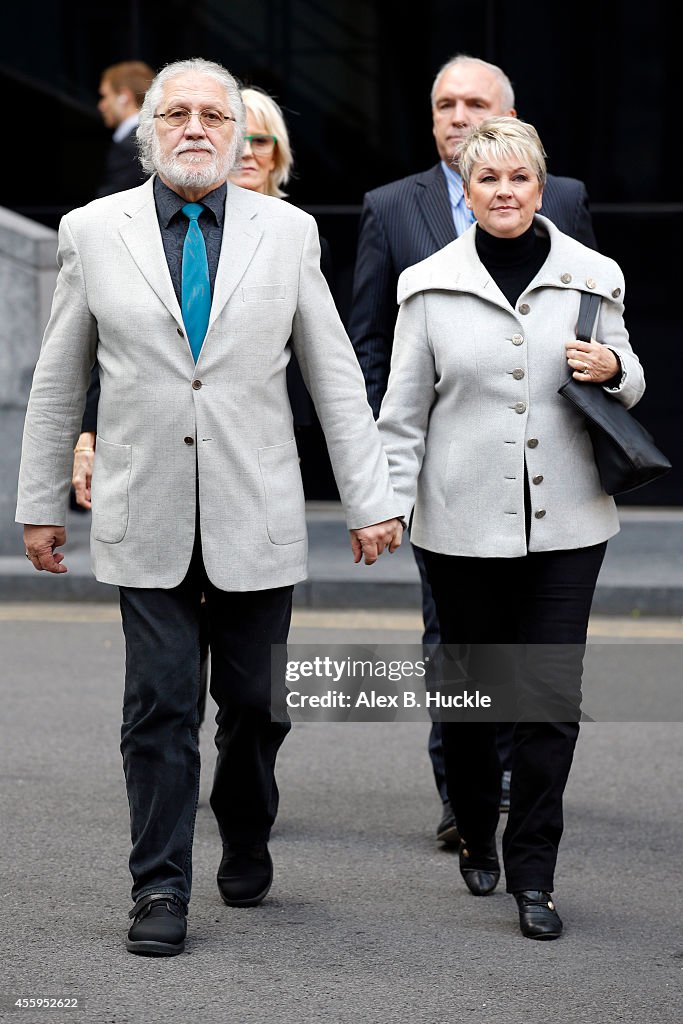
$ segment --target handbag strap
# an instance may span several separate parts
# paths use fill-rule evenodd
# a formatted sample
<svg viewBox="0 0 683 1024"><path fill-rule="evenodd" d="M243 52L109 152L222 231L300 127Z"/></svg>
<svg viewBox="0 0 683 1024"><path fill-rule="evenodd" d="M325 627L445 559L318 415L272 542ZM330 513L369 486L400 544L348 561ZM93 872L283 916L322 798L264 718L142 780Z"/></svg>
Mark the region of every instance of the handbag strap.
<svg viewBox="0 0 683 1024"><path fill-rule="evenodd" d="M601 300L601 295L587 292L582 292L581 296L579 314L576 329L576 335L577 339L585 342L590 342L592 335L592 331L596 322Z"/></svg>

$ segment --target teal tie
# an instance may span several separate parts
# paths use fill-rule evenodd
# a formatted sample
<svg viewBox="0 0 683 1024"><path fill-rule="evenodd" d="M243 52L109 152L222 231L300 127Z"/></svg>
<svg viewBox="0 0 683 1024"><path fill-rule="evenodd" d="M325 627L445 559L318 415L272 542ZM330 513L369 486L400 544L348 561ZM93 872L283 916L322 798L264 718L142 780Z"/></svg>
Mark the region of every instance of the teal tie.
<svg viewBox="0 0 683 1024"><path fill-rule="evenodd" d="M206 247L198 219L205 207L198 203L189 203L182 207L182 213L189 221L183 248L181 296L182 314L193 357L196 364L207 330L211 306L211 294Z"/></svg>

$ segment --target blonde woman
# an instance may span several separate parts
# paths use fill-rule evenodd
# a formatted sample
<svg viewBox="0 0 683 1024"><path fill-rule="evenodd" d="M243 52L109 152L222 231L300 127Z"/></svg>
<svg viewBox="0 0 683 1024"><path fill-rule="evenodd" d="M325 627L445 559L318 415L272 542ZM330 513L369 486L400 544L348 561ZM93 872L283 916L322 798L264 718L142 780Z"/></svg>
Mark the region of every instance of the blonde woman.
<svg viewBox="0 0 683 1024"><path fill-rule="evenodd" d="M445 645L464 645L469 677L494 687L494 704L515 708L510 809L502 843L507 889L516 898L522 935L535 939L557 939L563 927L552 897L556 859L563 826L562 799L579 730L582 661L591 603L608 540L620 529L614 500L602 490L585 421L556 391L569 374L586 387L604 386L628 408L638 402L645 388L642 368L630 345L623 318L624 277L616 263L566 235L539 213L546 175L544 150L534 127L511 117L494 117L474 128L458 151L465 198L477 222L445 248L401 274L397 293L400 304L389 383L379 421L396 495L403 499L405 517L412 515L411 539L422 551ZM448 794L461 838L460 871L470 892L481 897L493 892L501 875L496 843L501 781L493 721L443 721L442 725ZM602 297L594 338L584 344L574 334L583 291Z"/></svg>

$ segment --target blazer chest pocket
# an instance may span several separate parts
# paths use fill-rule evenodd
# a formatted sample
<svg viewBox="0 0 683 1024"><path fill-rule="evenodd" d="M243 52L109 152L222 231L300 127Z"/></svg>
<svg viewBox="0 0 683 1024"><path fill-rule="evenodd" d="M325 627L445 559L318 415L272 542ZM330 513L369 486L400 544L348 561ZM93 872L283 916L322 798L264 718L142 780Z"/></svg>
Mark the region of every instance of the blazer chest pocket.
<svg viewBox="0 0 683 1024"><path fill-rule="evenodd" d="M286 293L286 289L285 285L274 285L270 286L254 286L242 288L242 298L244 302L272 301L285 298Z"/></svg>
<svg viewBox="0 0 683 1024"><path fill-rule="evenodd" d="M267 533L271 542L278 545L284 545L303 541L306 535L304 494L297 452L296 441L293 439L283 444L258 449L259 467L264 490Z"/></svg>
<svg viewBox="0 0 683 1024"><path fill-rule="evenodd" d="M94 539L106 543L117 543L122 540L127 530L129 514L129 496L128 492L132 461L132 446L108 442L98 436L97 441L92 486L92 531Z"/></svg>

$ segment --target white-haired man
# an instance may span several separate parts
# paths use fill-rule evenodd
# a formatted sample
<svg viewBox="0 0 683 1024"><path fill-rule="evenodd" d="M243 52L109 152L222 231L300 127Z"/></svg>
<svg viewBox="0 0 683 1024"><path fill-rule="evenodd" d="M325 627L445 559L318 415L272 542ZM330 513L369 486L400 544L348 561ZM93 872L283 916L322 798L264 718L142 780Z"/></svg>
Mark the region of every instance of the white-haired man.
<svg viewBox="0 0 683 1024"><path fill-rule="evenodd" d="M312 218L283 202L235 187L226 180L242 149L245 115L236 81L222 66L197 59L166 66L153 82L142 106L138 135L143 165L154 177L137 189L107 197L66 215L60 227L58 284L27 411L17 513L25 528L26 553L37 570L66 572L61 552L72 456L92 364L98 359L101 379L96 463L92 487L92 552L97 579L118 585L127 653L121 748L131 815L133 900L127 947L133 953L163 956L183 951L191 883L191 853L199 780L197 713L200 600L205 594L210 625L212 695L218 704L217 761L211 800L224 847L217 880L223 901L232 906L258 905L271 887L272 865L267 843L279 802L273 764L289 724L271 720L271 700L284 692L283 670L271 668L271 646L286 644L294 584L306 575L306 533L303 494L286 388L290 337L324 429L346 512L354 558L372 563L385 547L398 547L402 531L385 458L364 392L362 376L320 269L317 231Z"/></svg>

